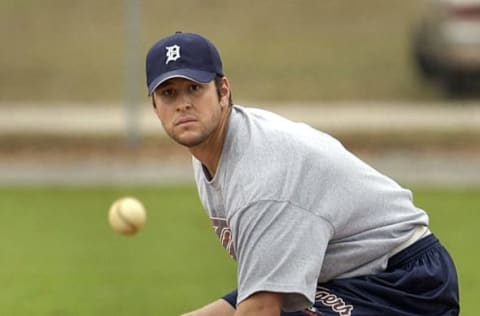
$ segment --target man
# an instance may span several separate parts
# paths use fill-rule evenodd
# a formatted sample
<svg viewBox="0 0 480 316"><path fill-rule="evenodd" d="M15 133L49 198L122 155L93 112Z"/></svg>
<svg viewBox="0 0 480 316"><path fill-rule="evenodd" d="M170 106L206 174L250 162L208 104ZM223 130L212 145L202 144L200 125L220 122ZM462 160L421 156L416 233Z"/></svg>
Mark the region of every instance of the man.
<svg viewBox="0 0 480 316"><path fill-rule="evenodd" d="M430 231L426 213L413 205L411 193L355 157L332 137L301 123L295 123L270 112L233 105L229 80L224 76L219 52L210 41L197 34L179 32L160 40L148 52L146 66L148 91L156 113L168 135L191 152L196 182L201 201L224 247L237 262L237 290L195 311L185 314L190 316L291 315L458 315L458 288L455 267L449 255Z"/></svg>

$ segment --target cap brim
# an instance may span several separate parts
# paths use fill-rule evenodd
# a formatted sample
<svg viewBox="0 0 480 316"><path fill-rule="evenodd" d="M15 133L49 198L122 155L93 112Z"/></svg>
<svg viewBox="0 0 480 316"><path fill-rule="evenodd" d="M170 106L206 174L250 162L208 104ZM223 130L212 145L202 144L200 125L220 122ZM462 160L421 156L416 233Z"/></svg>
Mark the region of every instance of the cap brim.
<svg viewBox="0 0 480 316"><path fill-rule="evenodd" d="M211 72L188 69L178 69L167 72L156 78L151 82L148 88L148 95L150 96L158 87L160 85L166 81L173 78L183 78L199 83L208 83L215 78L216 74Z"/></svg>

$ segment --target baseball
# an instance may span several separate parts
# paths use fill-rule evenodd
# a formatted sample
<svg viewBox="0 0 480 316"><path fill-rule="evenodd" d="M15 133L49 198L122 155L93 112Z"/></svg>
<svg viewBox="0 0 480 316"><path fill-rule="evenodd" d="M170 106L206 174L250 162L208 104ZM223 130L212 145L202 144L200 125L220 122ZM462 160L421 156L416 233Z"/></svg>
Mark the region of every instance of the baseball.
<svg viewBox="0 0 480 316"><path fill-rule="evenodd" d="M144 206L138 199L131 197L124 197L117 200L112 204L110 208L108 217L110 225L115 232L125 235L132 235L138 232L139 229L143 227L146 221L146 211Z"/></svg>

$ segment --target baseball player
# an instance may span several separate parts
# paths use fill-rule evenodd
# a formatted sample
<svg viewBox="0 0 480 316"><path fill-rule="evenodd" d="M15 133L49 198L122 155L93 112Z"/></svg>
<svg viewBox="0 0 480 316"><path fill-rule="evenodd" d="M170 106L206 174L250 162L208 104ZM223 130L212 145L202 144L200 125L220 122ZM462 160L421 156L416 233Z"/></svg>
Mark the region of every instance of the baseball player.
<svg viewBox="0 0 480 316"><path fill-rule="evenodd" d="M365 163L348 151L334 138L305 124L294 122L270 112L232 104L230 81L223 74L221 58L215 46L207 39L197 34L178 32L155 43L146 57L146 73L148 90L155 111L168 135L192 154L193 168L200 199L224 248L237 261L237 289L214 302L184 315L205 316L275 315L396 316L459 315L459 302L456 269L450 256L428 227L428 215L412 203L412 193Z"/></svg>

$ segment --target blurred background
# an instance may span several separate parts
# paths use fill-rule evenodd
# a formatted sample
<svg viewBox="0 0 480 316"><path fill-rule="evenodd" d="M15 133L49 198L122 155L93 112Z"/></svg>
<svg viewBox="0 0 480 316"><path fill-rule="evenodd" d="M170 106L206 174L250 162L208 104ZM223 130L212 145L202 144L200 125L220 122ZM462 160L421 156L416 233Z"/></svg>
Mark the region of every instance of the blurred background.
<svg viewBox="0 0 480 316"><path fill-rule="evenodd" d="M10 226L0 233L0 262L4 267L0 280L9 294L0 299L0 315L26 315L129 314L141 312L174 315L212 299L234 287L234 267L211 236L203 237L209 229L195 194L188 153L167 139L151 108L145 87L144 58L153 42L176 31L198 32L213 40L222 55L225 73L232 83L234 101L239 104L270 109L297 121L304 121L339 138L349 149L373 166L419 193L419 202L438 210L430 216L459 260L466 299L478 293L480 277L470 266L475 262L472 252L478 238L468 226L479 211L480 181L480 1L410 0L392 3L380 0L355 1L163 1L131 0L118 1L0 0L0 208L0 213ZM146 231L130 240L114 236L105 225L109 203L121 194L135 194L144 200L152 213ZM475 311L473 298L463 310ZM137 303L127 300L135 296Z"/></svg>
<svg viewBox="0 0 480 316"><path fill-rule="evenodd" d="M0 0L0 15L2 46L0 62L0 159L22 166L14 171L12 164L0 166L0 180L24 182L42 177L38 181L62 181L65 174L85 180L146 181L168 178L177 181L180 175L188 175L183 166L150 172L150 168L130 164L130 173L112 168L127 157L145 162L150 167L161 158L172 161L174 167L181 160L162 136L163 132L152 112L146 93L144 73L144 57L150 46L160 38L179 30L197 32L209 37L218 47L223 57L225 72L232 82L234 101L243 105L271 108L294 119L305 121L340 138L351 149L364 156L380 149L384 154L371 157L378 167L392 169L392 175L429 182L433 176L449 183L460 176L478 184L478 177L470 169L472 155L462 157L465 161L453 175L417 160L418 155L431 153L423 149L439 149L444 153L471 153L479 144L478 84L476 74L480 72L480 11L478 1L405 1L394 6L379 0L370 0L365 3L351 3L344 1L257 2L212 1L173 3L136 0L68 3L61 1L16 1ZM78 172L56 172L68 162L82 166L93 160L97 162ZM392 160L377 160L385 156L385 149L415 149ZM423 167L411 173L412 159ZM396 170L392 164L401 169L401 159L406 160L407 170ZM57 161L51 171L43 161ZM451 164L435 153L435 157L447 166Z"/></svg>

